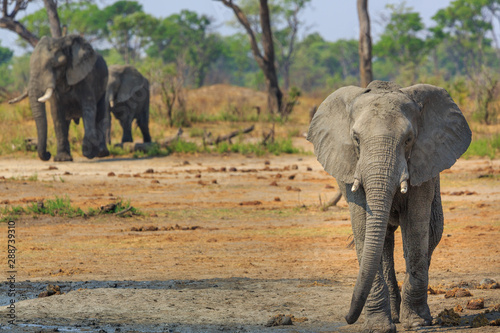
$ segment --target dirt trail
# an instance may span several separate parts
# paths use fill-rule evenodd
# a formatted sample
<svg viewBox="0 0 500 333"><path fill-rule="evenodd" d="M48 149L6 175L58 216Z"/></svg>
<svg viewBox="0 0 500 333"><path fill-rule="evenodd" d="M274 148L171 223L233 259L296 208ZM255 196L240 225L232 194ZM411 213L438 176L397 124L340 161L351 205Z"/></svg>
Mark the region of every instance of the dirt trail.
<svg viewBox="0 0 500 333"><path fill-rule="evenodd" d="M0 203L5 206L14 206L67 196L73 206L86 210L125 200L141 211L142 215L127 217L104 215L76 218L26 215L16 219L17 275L16 317L20 333L46 329L103 331L230 332L358 332L362 323L347 327L343 319L349 303L358 268L354 250L347 247L351 233L347 205L344 200L326 212L318 206L335 196L337 185L311 155L248 157L237 155L177 155L163 158L86 160L78 159L72 163L55 163L23 158L0 159ZM455 167L442 173L442 194L445 216L444 236L433 257L429 283L439 289L448 289L459 284L470 290L473 296L445 299L443 295L428 295L434 317L446 307L465 306L470 299L484 298L486 309L500 303L500 289L475 289L476 285L484 278L500 279L500 161L475 160L469 161L459 160ZM292 314L296 319L293 326L265 327L269 319L278 314ZM399 235L396 242L396 268L398 280L403 280L405 268ZM50 283L59 285L64 294L42 298L35 297ZM7 283L0 286L0 304L8 304ZM0 328L9 331L5 307L0 310ZM496 332L495 327L472 329L461 328L460 332ZM1 223L1 247L6 249L6 225ZM477 315L480 311L465 309L461 317ZM433 327L428 332L449 332L451 329ZM489 318L500 318L500 313L488 313ZM0 278L6 280L6 269L1 269Z"/></svg>

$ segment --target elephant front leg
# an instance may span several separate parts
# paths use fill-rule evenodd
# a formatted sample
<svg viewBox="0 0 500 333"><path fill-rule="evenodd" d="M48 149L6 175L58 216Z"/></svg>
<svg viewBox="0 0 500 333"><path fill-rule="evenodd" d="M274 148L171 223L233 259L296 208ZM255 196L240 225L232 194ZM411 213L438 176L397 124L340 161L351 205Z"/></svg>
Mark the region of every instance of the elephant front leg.
<svg viewBox="0 0 500 333"><path fill-rule="evenodd" d="M58 105L58 101L53 99L51 102L51 112L54 124L57 142L57 153L55 157L54 156L54 161L62 162L65 161L73 161L70 151L70 145L68 140L70 120L67 120L65 113L62 107Z"/></svg>
<svg viewBox="0 0 500 333"><path fill-rule="evenodd" d="M403 241L404 255L406 262L406 273L402 291L402 298L401 321L406 328L431 325L432 319L427 299L429 260L429 244L431 212L431 206L434 195L434 185L432 180L418 187L411 187L408 196L413 200L408 200L407 213L400 219Z"/></svg>

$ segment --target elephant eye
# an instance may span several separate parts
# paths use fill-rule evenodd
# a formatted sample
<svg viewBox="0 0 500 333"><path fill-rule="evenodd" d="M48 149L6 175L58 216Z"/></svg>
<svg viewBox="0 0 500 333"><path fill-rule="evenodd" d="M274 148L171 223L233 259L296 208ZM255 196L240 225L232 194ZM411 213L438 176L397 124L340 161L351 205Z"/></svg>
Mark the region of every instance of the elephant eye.
<svg viewBox="0 0 500 333"><path fill-rule="evenodd" d="M407 146L410 145L413 140L413 139L411 136L407 138L405 142L406 147Z"/></svg>

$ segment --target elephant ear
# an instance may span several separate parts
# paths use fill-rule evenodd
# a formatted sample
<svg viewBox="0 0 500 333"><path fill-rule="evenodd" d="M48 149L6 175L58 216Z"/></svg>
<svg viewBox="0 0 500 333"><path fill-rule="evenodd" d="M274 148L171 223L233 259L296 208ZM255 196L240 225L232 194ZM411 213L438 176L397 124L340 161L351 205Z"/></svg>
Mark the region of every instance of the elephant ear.
<svg viewBox="0 0 500 333"><path fill-rule="evenodd" d="M116 101L120 103L120 102L124 102L130 99L133 95L144 87L146 82L145 78L142 76L138 70L132 67L127 67L121 76L121 84L119 89L117 95Z"/></svg>
<svg viewBox="0 0 500 333"><path fill-rule="evenodd" d="M91 45L81 37L76 35L68 36L69 40L68 40L70 51L72 61L68 64L68 68L66 74L67 81L69 85L74 85L79 82L83 80L89 74L93 68L97 59L97 55Z"/></svg>
<svg viewBox="0 0 500 333"><path fill-rule="evenodd" d="M353 86L349 86L338 89L324 100L319 107L312 120L309 128L307 140L313 143L315 153L319 161L327 172L338 180L347 183L352 183L354 180L354 174L358 157L350 134L351 125L350 106L355 98L364 93L370 91L367 89Z"/></svg>
<svg viewBox="0 0 500 333"><path fill-rule="evenodd" d="M418 123L418 134L410 155L409 166L410 181L411 185L417 186L435 177L442 171L451 167L456 161L467 149L471 141L471 131L461 111L445 89L426 84L418 84L411 87L400 89L422 108Z"/></svg>

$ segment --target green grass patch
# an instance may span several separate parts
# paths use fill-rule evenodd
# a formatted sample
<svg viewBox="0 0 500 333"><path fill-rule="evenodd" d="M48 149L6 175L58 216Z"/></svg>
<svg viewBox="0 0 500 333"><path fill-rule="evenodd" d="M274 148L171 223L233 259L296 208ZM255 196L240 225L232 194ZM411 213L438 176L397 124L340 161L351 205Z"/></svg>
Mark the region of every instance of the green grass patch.
<svg viewBox="0 0 500 333"><path fill-rule="evenodd" d="M141 211L131 206L129 201L120 200L114 204L108 205L109 209L100 209L90 208L85 212L81 208L72 206L69 197L57 197L54 199L48 199L43 201L31 203L25 207L21 206L9 206L5 207L0 211L1 215L0 221L4 222L17 219L22 215L28 214L32 214L34 217L39 215L62 216L71 218L76 217L84 217L95 216L101 214L116 214L122 212L130 212L130 214L126 214L118 215L124 217L132 215L144 215Z"/></svg>
<svg viewBox="0 0 500 333"><path fill-rule="evenodd" d="M467 159L473 157L488 157L491 159L493 159L500 154L500 134L496 134L488 138L483 138L472 141L467 151L462 156Z"/></svg>
<svg viewBox="0 0 500 333"><path fill-rule="evenodd" d="M231 144L224 142L219 143L214 149L216 152L221 153L230 152L243 154L245 155L250 154L254 154L257 156L264 156L267 152L275 155L286 154L290 154L301 153L300 149L293 147L291 139L278 139L273 142L264 145L260 143L247 143L239 142Z"/></svg>

